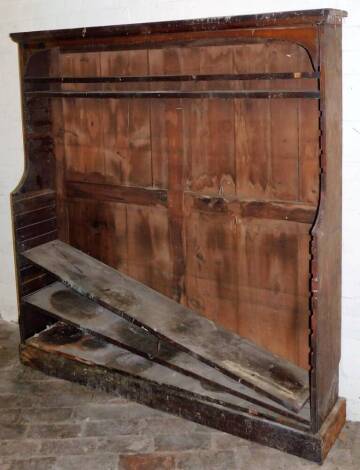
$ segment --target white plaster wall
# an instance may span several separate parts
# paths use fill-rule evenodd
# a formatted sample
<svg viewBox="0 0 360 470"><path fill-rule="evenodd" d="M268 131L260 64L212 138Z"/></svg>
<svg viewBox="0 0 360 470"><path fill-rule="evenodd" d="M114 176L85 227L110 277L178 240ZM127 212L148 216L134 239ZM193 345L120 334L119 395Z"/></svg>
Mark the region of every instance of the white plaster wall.
<svg viewBox="0 0 360 470"><path fill-rule="evenodd" d="M9 205L9 193L16 185L22 173L23 159L17 55L16 46L7 36L10 32L126 23L254 13L328 7L346 9L350 14L344 25L343 44L344 53L343 60L344 85L343 92L344 114L343 191L343 319L342 340L343 348L340 379L341 393L348 401L348 417L353 420L360 420L360 253L357 243L360 231L360 83L360 0L282 0L242 2L238 0L99 0L0 0L0 316L11 321L16 321L16 297L14 277L13 252Z"/></svg>

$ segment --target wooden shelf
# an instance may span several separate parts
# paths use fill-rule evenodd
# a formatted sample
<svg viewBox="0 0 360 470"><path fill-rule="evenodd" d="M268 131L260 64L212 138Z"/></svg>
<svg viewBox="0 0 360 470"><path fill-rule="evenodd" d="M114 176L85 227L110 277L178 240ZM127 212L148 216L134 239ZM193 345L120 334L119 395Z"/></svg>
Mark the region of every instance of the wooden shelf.
<svg viewBox="0 0 360 470"><path fill-rule="evenodd" d="M56 240L33 248L22 254L30 261L48 271L74 290L158 337L210 366L215 368L231 378L260 392L293 411L299 411L309 398L308 377L307 371L259 347L250 341L226 330L209 320L182 306L148 287L117 271L63 242Z"/></svg>
<svg viewBox="0 0 360 470"><path fill-rule="evenodd" d="M275 407L271 400L265 398L254 391L228 378L215 369L204 364L187 353L177 350L174 346L159 340L155 336L132 324L105 308L76 293L59 282L55 283L23 298L24 302L41 310L61 321L87 331L100 339L169 368L172 370L208 384L213 390L214 386L219 392L229 394L227 401L234 405L238 405L245 400L246 401L274 413L281 420L281 416L293 419L304 424L309 424L309 415L306 420L304 417L290 413L280 406Z"/></svg>
<svg viewBox="0 0 360 470"><path fill-rule="evenodd" d="M205 382L199 378L189 377L131 352L121 347L113 345L88 332L62 322L58 322L46 330L28 340L25 347L34 348L33 353L35 358L37 351L55 351L61 356L72 357L81 362L105 367L109 373L113 371L122 372L141 381L148 381L166 388L166 392L170 395L179 393L193 400L200 400L226 409L235 413L245 413L274 422L288 425L293 429L308 430L308 426L304 423L300 423L284 416L272 413L260 406L252 405L238 398L235 400L228 394L215 385L210 388L206 387Z"/></svg>
<svg viewBox="0 0 360 470"><path fill-rule="evenodd" d="M50 77L39 77L29 76L24 79L26 83L114 83L139 82L165 82L222 81L267 80L312 79L319 79L319 72L280 72L278 73L258 73L236 74L198 74L176 75L161 75L131 76L106 76L102 77L96 76L86 76L82 77L74 76Z"/></svg>
<svg viewBox="0 0 360 470"><path fill-rule="evenodd" d="M20 357L23 364L33 367L53 376L69 380L116 395L120 395L156 409L192 420L198 423L247 439L252 439L259 443L272 446L283 451L318 462L322 461L324 453L322 449L338 430L340 419L345 422L345 400L339 400L325 425L317 435L304 428L277 422L267 415L243 411L240 402L236 407L221 403L217 391L210 391L206 397L203 393L202 384L192 379L185 378L180 374L168 374L166 369L103 341L87 333L59 322L53 326L30 338L20 346Z"/></svg>
<svg viewBox="0 0 360 470"><path fill-rule="evenodd" d="M190 99L199 98L220 98L224 99L239 98L254 98L258 99L279 98L296 98L319 99L321 94L317 91L310 91L268 90L231 90L191 91L169 90L171 91L58 91L54 90L52 91L29 91L25 92L25 97L61 98L83 98L102 99L111 98L116 99L127 98L186 98Z"/></svg>

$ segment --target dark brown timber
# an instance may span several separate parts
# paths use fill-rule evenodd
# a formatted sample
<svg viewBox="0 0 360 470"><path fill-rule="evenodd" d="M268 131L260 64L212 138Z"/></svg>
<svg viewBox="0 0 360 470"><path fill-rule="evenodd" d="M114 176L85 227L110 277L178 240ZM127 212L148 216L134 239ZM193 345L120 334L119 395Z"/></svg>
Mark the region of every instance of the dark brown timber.
<svg viewBox="0 0 360 470"><path fill-rule="evenodd" d="M162 82L171 81L212 81L235 80L273 80L296 79L312 79L321 77L318 72L280 72L278 73L227 74L216 74L206 75L202 74L184 75L158 75L136 76L99 77L69 77L65 76L61 77L25 77L25 83L111 83L134 82L151 82L158 81Z"/></svg>
<svg viewBox="0 0 360 470"><path fill-rule="evenodd" d="M311 266L312 280L311 289L313 314L311 318L312 370L312 415L313 428L315 432L319 430L337 400L338 394L338 372L341 350L341 231L342 206L341 199L342 194L341 179L342 114L341 99L342 88L341 61L341 30L329 25L320 28L320 41L323 51L320 70L321 74L320 83L322 87L320 104L322 133L321 138L321 159L320 204L318 216L312 232L312 261Z"/></svg>
<svg viewBox="0 0 360 470"><path fill-rule="evenodd" d="M341 19L348 14L344 11L333 9L308 10L268 13L228 17L217 17L192 20L124 25L69 29L62 30L15 33L11 35L12 39L21 43L35 43L40 41L55 40L60 41L66 39L80 38L84 42L96 38L105 38L110 36L133 35L141 35L146 36L150 34L160 33L208 31L233 29L238 28L254 28L274 26L281 26L285 27L308 24L315 24L330 23L341 24Z"/></svg>
<svg viewBox="0 0 360 470"><path fill-rule="evenodd" d="M222 98L226 99L235 98L255 98L259 99L270 98L300 98L319 99L319 92L308 90L310 91L264 90L255 91L251 90L232 91L224 90L198 91L107 91L44 91L29 91L25 92L25 97L50 98L78 98L101 99L114 98L118 99L135 98L186 98L190 99L197 98Z"/></svg>
<svg viewBox="0 0 360 470"><path fill-rule="evenodd" d="M345 418L345 404L338 396L341 316L341 28L346 12L330 9L313 10L20 33L10 35L19 45L19 54L25 157L23 176L11 198L22 348L24 356L35 349L24 341L49 328L60 319L96 337L110 347L128 349L132 362L151 365L152 380L96 364L96 354L86 366L78 356L67 357L43 345L27 363L54 374L75 380L73 370L82 383L101 385L152 405L210 425L321 462L341 429ZM58 285L59 278L73 290L62 288L74 302L51 305L48 293ZM164 370L176 373L178 384L176 390L158 380ZM184 382L205 387L192 403L189 390L181 389ZM82 309L103 314L87 316L78 314ZM298 440L299 426L310 426ZM107 319L121 330L106 328Z"/></svg>

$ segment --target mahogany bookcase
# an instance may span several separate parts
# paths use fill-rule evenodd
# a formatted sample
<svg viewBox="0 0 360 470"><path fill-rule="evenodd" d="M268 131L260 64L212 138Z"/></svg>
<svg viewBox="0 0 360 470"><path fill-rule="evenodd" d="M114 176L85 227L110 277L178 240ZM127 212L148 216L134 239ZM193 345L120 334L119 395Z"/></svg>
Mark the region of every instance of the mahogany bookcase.
<svg viewBox="0 0 360 470"><path fill-rule="evenodd" d="M123 395L156 408L322 463L345 421L345 401L338 397L338 368L340 356L341 289L341 27L344 11L326 9L255 15L11 34L19 46L26 172L12 197L21 337L20 354L23 362L47 373Z"/></svg>

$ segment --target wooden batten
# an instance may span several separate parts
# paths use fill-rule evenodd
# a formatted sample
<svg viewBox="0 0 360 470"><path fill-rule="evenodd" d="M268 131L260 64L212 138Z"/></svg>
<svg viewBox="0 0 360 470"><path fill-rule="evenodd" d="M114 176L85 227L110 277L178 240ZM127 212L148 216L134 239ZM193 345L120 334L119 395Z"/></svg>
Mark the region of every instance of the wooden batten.
<svg viewBox="0 0 360 470"><path fill-rule="evenodd" d="M345 403L338 395L338 369L340 357L341 206L341 24L346 12L328 9L216 18L11 34L19 46L25 153L25 173L11 197L16 258L22 362L47 373L130 397L147 405L322 463L345 421Z"/></svg>
<svg viewBox="0 0 360 470"><path fill-rule="evenodd" d="M270 80L299 79L318 79L320 76L318 72L281 72L277 73L228 74L212 74L206 75L202 74L184 75L163 75L129 76L107 77L70 77L66 76L60 77L25 77L24 81L31 84L56 83L113 83L146 82L169 82L197 81L250 80Z"/></svg>
<svg viewBox="0 0 360 470"><path fill-rule="evenodd" d="M158 98L186 98L190 99L209 98L221 98L225 99L236 98L255 98L259 99L274 98L302 98L319 99L319 92L315 91L292 91L280 90L272 91L262 90L254 91L248 90L234 91L222 90L200 91L109 91L44 91L31 91L25 92L26 97L61 98L77 98L100 99L102 98L109 99L113 98L118 99L123 99L132 98L136 99L147 98L151 99Z"/></svg>

